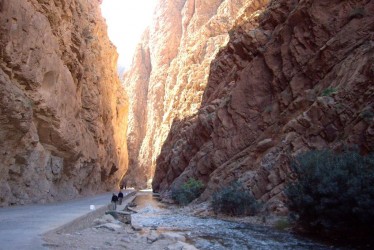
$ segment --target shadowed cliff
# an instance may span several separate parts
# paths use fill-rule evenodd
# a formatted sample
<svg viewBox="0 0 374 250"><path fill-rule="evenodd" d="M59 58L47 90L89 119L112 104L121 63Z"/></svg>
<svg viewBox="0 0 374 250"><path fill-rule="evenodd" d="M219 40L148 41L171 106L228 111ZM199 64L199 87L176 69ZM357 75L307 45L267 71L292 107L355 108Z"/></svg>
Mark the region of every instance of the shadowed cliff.
<svg viewBox="0 0 374 250"><path fill-rule="evenodd" d="M255 18L266 6L269 0L216 0L206 1L184 0L163 0L158 2L153 19L153 23L145 33L136 51L131 69L124 75L124 84L130 97L128 138L129 152L129 170L125 177L135 186L144 187L152 180L155 171L156 161L174 119L181 120L197 113L199 108L209 75L210 64L220 49L226 45L229 39L228 31L240 23ZM256 26L255 20L252 26Z"/></svg>
<svg viewBox="0 0 374 250"><path fill-rule="evenodd" d="M208 83L205 89L200 108L196 114L180 120L175 119L158 159L153 185L154 190L166 193L174 186L178 186L192 176L204 181L207 187L201 198L206 200L213 191L235 180L241 181L252 191L256 198L266 201L271 211L280 212L284 211L282 190L289 171L288 164L290 158L303 151L328 147L338 148L345 144L358 145L363 153L372 152L374 147L373 133L374 106L374 80L373 57L374 5L372 1L278 1L271 1L265 11L255 18L242 23L230 32L230 40L227 46L219 52L215 60L211 63ZM252 23L257 21L259 25L254 28Z"/></svg>

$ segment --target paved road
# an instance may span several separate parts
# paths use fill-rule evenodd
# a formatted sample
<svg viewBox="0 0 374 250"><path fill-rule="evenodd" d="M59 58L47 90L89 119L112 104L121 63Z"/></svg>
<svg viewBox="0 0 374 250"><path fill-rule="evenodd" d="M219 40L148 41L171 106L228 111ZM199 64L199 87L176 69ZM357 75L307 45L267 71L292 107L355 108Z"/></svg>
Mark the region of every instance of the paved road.
<svg viewBox="0 0 374 250"><path fill-rule="evenodd" d="M73 220L90 212L90 205L94 205L97 209L110 203L111 193L105 194L71 201L44 205L35 205L4 208L0 208L0 250L34 250L44 249L41 235L51 230L61 226Z"/></svg>

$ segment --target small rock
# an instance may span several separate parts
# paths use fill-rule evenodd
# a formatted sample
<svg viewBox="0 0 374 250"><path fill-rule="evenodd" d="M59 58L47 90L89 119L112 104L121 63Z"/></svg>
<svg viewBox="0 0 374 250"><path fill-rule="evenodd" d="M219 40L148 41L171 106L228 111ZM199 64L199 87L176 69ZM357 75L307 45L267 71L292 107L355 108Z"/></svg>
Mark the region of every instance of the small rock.
<svg viewBox="0 0 374 250"><path fill-rule="evenodd" d="M166 247L167 250L197 250L197 248L192 245L188 244L187 243L178 241L178 242L175 243Z"/></svg>
<svg viewBox="0 0 374 250"><path fill-rule="evenodd" d="M174 232L165 232L167 233L162 233L160 236L160 238L162 238L178 241L183 241L183 242L187 239L184 236Z"/></svg>
<svg viewBox="0 0 374 250"><path fill-rule="evenodd" d="M263 152L266 151L266 150L274 145L274 143L272 139L270 138L266 138L268 139L265 139L261 141L257 144L257 148L255 149L259 152Z"/></svg>
<svg viewBox="0 0 374 250"><path fill-rule="evenodd" d="M158 240L159 236L156 231L151 230L149 235L147 237L147 242L151 244L152 243Z"/></svg>
<svg viewBox="0 0 374 250"><path fill-rule="evenodd" d="M100 218L94 220L94 224L97 225L99 225L107 223L112 223L116 222L116 220L113 216L109 214L106 214Z"/></svg>
<svg viewBox="0 0 374 250"><path fill-rule="evenodd" d="M131 215L124 215L121 217L121 221L126 224L131 224Z"/></svg>
<svg viewBox="0 0 374 250"><path fill-rule="evenodd" d="M106 221L100 218L94 220L94 225L99 225L107 223L106 222Z"/></svg>
<svg viewBox="0 0 374 250"><path fill-rule="evenodd" d="M142 229L142 227L141 226L136 224L132 224L132 229L136 231L141 231Z"/></svg>
<svg viewBox="0 0 374 250"><path fill-rule="evenodd" d="M102 228L107 229L111 231L115 231L121 229L122 227L120 225L112 223L108 223L94 227L97 228Z"/></svg>
<svg viewBox="0 0 374 250"><path fill-rule="evenodd" d="M122 238L121 241L126 243L130 243L130 239L128 238Z"/></svg>
<svg viewBox="0 0 374 250"><path fill-rule="evenodd" d="M136 207L137 206L135 202L130 202L128 205L128 207Z"/></svg>
<svg viewBox="0 0 374 250"><path fill-rule="evenodd" d="M116 220L113 216L109 214L105 214L102 218L104 220L108 222L115 222Z"/></svg>

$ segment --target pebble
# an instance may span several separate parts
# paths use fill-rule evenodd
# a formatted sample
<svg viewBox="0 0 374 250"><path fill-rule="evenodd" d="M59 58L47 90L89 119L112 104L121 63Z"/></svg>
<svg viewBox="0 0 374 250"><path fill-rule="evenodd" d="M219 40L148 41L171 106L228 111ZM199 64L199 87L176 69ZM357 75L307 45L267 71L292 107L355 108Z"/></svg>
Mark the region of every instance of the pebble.
<svg viewBox="0 0 374 250"><path fill-rule="evenodd" d="M131 242L130 241L130 239L126 238L122 238L121 241L127 243Z"/></svg>

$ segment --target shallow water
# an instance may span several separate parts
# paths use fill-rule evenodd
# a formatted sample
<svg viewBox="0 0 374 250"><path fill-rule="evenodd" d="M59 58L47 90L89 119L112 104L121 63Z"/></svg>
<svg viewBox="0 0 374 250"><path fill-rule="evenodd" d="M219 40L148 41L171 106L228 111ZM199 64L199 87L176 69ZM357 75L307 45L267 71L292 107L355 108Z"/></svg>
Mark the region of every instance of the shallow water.
<svg viewBox="0 0 374 250"><path fill-rule="evenodd" d="M137 205L136 209L139 213L132 215L132 220L137 224L144 228L155 229L160 232L171 231L178 232L186 237L187 242L193 245L199 249L215 250L234 249L262 249L266 250L281 249L314 249L319 250L332 248L307 239L301 238L287 232L279 231L268 227L243 223L230 222L212 218L200 218L180 213L173 210L169 210L167 206L157 201L157 197L153 197L151 193L145 193L134 199Z"/></svg>

